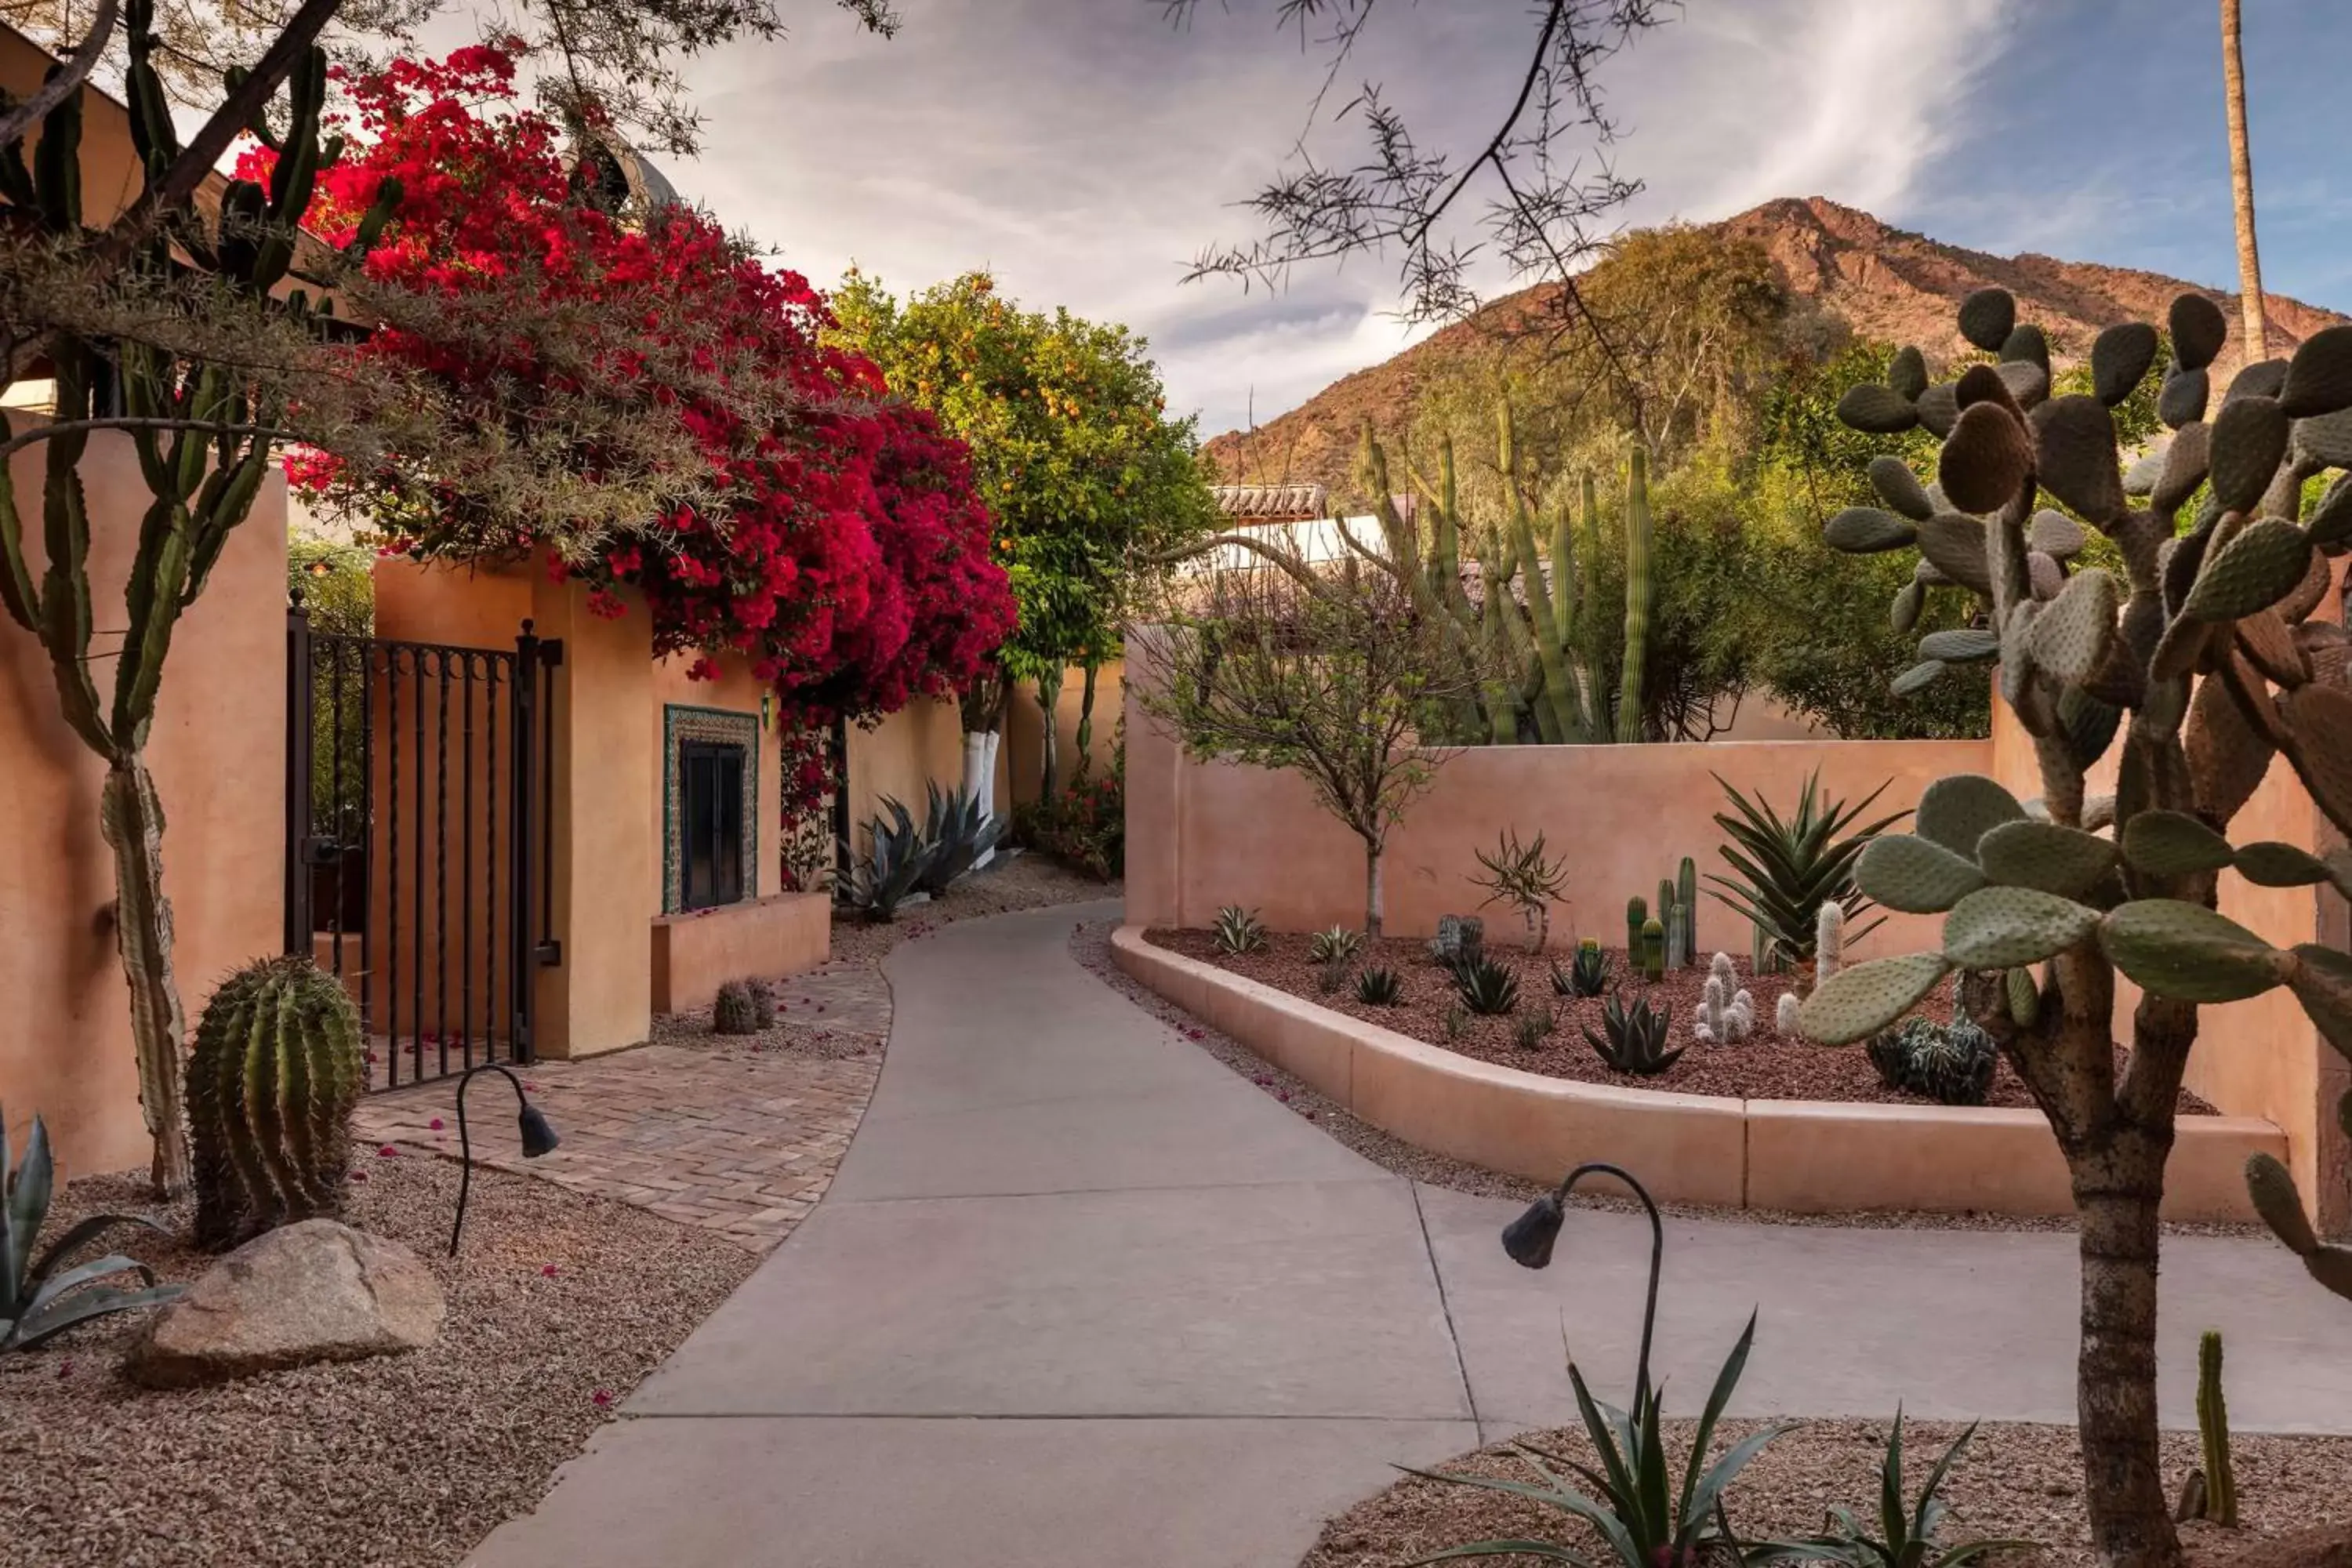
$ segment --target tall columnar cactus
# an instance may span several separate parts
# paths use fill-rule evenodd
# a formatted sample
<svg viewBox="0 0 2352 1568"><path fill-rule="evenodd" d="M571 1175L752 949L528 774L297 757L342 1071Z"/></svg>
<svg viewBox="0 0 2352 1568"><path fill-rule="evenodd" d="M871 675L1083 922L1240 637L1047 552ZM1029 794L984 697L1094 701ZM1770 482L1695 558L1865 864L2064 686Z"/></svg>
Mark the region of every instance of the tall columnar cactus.
<svg viewBox="0 0 2352 1568"><path fill-rule="evenodd" d="M1639 942L1640 963L1646 978L1654 984L1663 979L1666 959L1664 927L1659 919L1654 916L1643 921Z"/></svg>
<svg viewBox="0 0 2352 1568"><path fill-rule="evenodd" d="M1697 890L1697 873L1695 859L1686 856L1681 859L1676 881L1675 908L1679 930L1682 966L1688 967L1696 963L1696 921Z"/></svg>
<svg viewBox="0 0 2352 1568"><path fill-rule="evenodd" d="M1654 596L1652 571L1653 534L1647 480L1647 453L1637 445L1631 456L1624 520L1625 540L1626 598L1621 687L1614 739L1620 743L1637 743L1643 737L1643 674Z"/></svg>
<svg viewBox="0 0 2352 1568"><path fill-rule="evenodd" d="M2352 463L2352 325L2316 331L2286 360L2247 364L2215 405L2210 378L2228 322L2209 298L2182 295L2168 316L2174 353L2158 402L2171 441L2124 473L2112 411L2145 379L2161 346L2153 326L2128 322L2102 331L2091 352L2092 393L2052 398L2046 343L1998 289L1962 303L1962 333L1998 359L1930 386L1922 355L1905 350L1887 384L1853 388L1839 407L1849 426L1889 433L1924 425L1943 437L1933 489L1891 458L1870 468L1888 510L1853 509L1826 525L1832 545L1863 552L1916 547L1922 559L1895 608L1899 623L1933 590L1972 594L1985 629L1931 633L1897 684L1907 688L1998 659L2000 689L2032 743L2042 791L2031 808L1992 780L1967 774L1936 781L1921 796L1911 832L1873 841L1854 868L1862 891L1898 910L1945 917L1938 949L1852 965L1820 986L1801 1011L1806 1034L1835 1045L1883 1030L1956 971L1959 1010L1994 1038L2054 1128L2077 1195L2083 1291L2079 1411L2094 1551L2105 1562L2173 1568L2180 1553L2159 1475L2153 1366L2159 1205L2178 1094L2202 1007L2288 987L2332 1047L2352 1058L2352 954L2315 943L2281 950L2216 910L2221 869L2263 887L2352 886L2352 860L2282 843L2232 844L2227 826L2281 757L2337 830L2352 835L2352 635L2314 614L2332 596L2332 560L2352 543L2352 479L2306 504L2308 480ZM2284 1167L2258 1156L2248 1181L2261 1215L2325 1285L2352 1296L2352 1249L2324 1247ZM2142 989L2120 1072L2111 1033L2118 973ZM2112 543L2116 570L2082 564L2085 522ZM2088 771L2117 750L2113 795L2089 797Z"/></svg>
<svg viewBox="0 0 2352 1568"><path fill-rule="evenodd" d="M2221 1380L2223 1351L2221 1332L2208 1330L2200 1337L2196 1405L2205 1488L2204 1518L2225 1527L2235 1527L2239 1521L2228 1421Z"/></svg>
<svg viewBox="0 0 2352 1568"><path fill-rule="evenodd" d="M99 824L114 858L118 905L113 924L127 981L142 1106L154 1145L152 1178L166 1196L184 1189L191 1173L183 1105L184 1017L173 963L172 913L162 879L163 810L144 755L170 644L180 616L200 596L232 531L246 520L269 468L282 412L244 371L129 336L105 340L58 331L41 345L55 379L55 418L47 443L42 509L47 568L37 584L28 564L13 477L0 463L0 607L44 645L68 726L106 763ZM329 68L323 49L299 54L287 84L289 102L282 135L257 116L253 130L279 153L267 184L236 178L223 185L215 218L183 202L138 243L131 273L160 280L193 263L230 293L264 300L286 279L318 174L341 154L341 139L321 136L320 121ZM153 500L141 522L116 644L93 653L97 617L89 577L90 522L79 471L92 420L128 427ZM0 189L12 215L61 249L87 243L79 174L81 91L77 89L47 113L29 167L19 146L0 147ZM151 185L173 168L182 151L156 67L153 0L129 0L122 16L129 52L125 90L137 163ZM400 191L387 180L354 245L373 243ZM112 699L101 700L93 673L112 660ZM122 404L119 418L105 408L101 388L110 374ZM299 321L310 309L298 289L285 308ZM0 414L0 439L15 435Z"/></svg>
<svg viewBox="0 0 2352 1568"><path fill-rule="evenodd" d="M188 1068L188 1113L194 1134L197 1241L218 1249L287 1223L340 1213L346 1183L350 1120L364 1082L361 1019L341 984L302 956L283 956L255 963L223 983L205 1009Z"/></svg>
<svg viewBox="0 0 2352 1568"><path fill-rule="evenodd" d="M1638 894L1628 899L1626 910L1627 952L1629 967L1638 967L1642 961L1643 927L1649 919L1649 908L1646 900Z"/></svg>
<svg viewBox="0 0 2352 1568"><path fill-rule="evenodd" d="M1834 976L1843 966L1843 948L1844 931L1844 910L1841 904L1832 901L1822 904L1816 921L1814 984L1818 986Z"/></svg>

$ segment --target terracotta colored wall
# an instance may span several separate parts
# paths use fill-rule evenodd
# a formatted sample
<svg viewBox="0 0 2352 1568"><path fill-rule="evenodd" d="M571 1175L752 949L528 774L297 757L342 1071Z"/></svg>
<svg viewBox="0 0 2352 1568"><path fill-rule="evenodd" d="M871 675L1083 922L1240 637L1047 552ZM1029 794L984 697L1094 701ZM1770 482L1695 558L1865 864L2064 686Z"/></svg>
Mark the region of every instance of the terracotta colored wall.
<svg viewBox="0 0 2352 1568"><path fill-rule="evenodd" d="M667 764L665 751L665 708L674 705L722 710L760 718L766 688L752 676L746 662L731 657L721 661L717 680L688 680L686 672L695 660L680 654L657 662L654 669L651 715L656 823L658 831L663 826L663 793ZM758 744L758 810L756 820L755 878L747 881L747 898L760 898L778 892L782 885L780 840L782 804L781 747L772 720L762 723ZM661 913L665 871L658 838L653 869L653 892L656 914Z"/></svg>
<svg viewBox="0 0 2352 1568"><path fill-rule="evenodd" d="M1552 912L1555 944L1576 933L1622 944L1625 900L1635 893L1654 901L1659 879L1675 875L1681 856L1696 858L1703 882L1697 931L1702 948L1747 952L1750 937L1745 918L1704 894L1706 874L1725 868L1717 852L1725 837L1711 819L1727 804L1713 773L1785 806L1817 765L1828 792L1853 798L1890 781L1877 814L1907 808L1933 778L1989 764L1985 742L1717 742L1706 745L1468 748L1441 765L1432 792L1414 805L1390 838L1384 867L1387 929L1395 933L1430 933L1443 912L1482 912L1505 934L1515 918L1496 907L1478 911L1475 851L1490 847L1507 826L1527 839L1538 832L1568 861L1570 901ZM1129 708L1127 915L1134 923L1204 925L1223 903L1255 907L1275 928L1296 931L1363 921L1365 865L1360 842L1317 806L1299 775L1222 763L1190 763L1145 711ZM1934 939L1935 923L1899 915L1853 950L1857 955L1901 951Z"/></svg>
<svg viewBox="0 0 2352 1568"><path fill-rule="evenodd" d="M774 978L804 973L824 963L829 956L831 901L827 893L785 893L758 900L656 919L652 930L652 1006L656 1013L671 1013L709 1005L725 982L742 977Z"/></svg>
<svg viewBox="0 0 2352 1568"><path fill-rule="evenodd" d="M68 1173L143 1166L149 1148L137 1101L125 991L108 912L115 898L111 857L100 834L96 809L102 765L62 723L47 659L30 633L0 616L0 994L9 1016L0 1033L0 1101L13 1136L22 1136L36 1110L44 1116ZM163 851L176 932L176 969L192 1026L217 978L246 960L275 952L282 943L285 541L283 481L273 474L174 635L148 754L168 819ZM120 625L122 586L149 496L127 435L94 434L81 467L91 522L90 572L100 627ZM37 445L14 457L19 506L37 521L43 453ZM45 559L37 521L25 533L37 576ZM100 664L101 696L111 692L111 664Z"/></svg>
<svg viewBox="0 0 2352 1568"><path fill-rule="evenodd" d="M926 804L926 781L937 781L943 788L960 785L962 775L962 736L958 705L951 701L924 698L870 729L850 726L847 735L848 805L856 853L865 853L865 826L880 810L883 796L895 797L920 819ZM1000 772L999 809L1007 807Z"/></svg>
<svg viewBox="0 0 2352 1568"><path fill-rule="evenodd" d="M1038 797L1042 771L1042 711L1034 685L1024 685L1015 694L1009 710L1003 749L1004 778L1010 780L1011 801L1030 802ZM1124 699L1124 660L1112 660L1098 668L1090 752L1096 768L1108 767ZM1079 755L1076 739L1083 693L1083 672L1075 667L1067 672L1055 707L1059 774L1066 784L1076 773Z"/></svg>

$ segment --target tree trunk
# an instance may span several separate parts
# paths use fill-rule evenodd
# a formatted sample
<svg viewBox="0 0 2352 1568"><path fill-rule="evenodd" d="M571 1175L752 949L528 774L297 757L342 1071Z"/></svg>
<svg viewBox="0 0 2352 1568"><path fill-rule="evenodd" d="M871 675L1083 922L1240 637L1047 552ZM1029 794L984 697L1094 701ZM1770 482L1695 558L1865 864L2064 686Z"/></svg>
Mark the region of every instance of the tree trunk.
<svg viewBox="0 0 2352 1568"><path fill-rule="evenodd" d="M1090 658L1083 667L1082 694L1076 736L1078 773L1083 775L1090 772L1091 758L1090 752L1093 729L1093 710L1096 701L1099 664Z"/></svg>
<svg viewBox="0 0 2352 1568"><path fill-rule="evenodd" d="M2259 267L2241 46L2240 0L2221 0L2221 14L2227 122L2246 364L2267 359L2266 318Z"/></svg>
<svg viewBox="0 0 2352 1568"><path fill-rule="evenodd" d="M2126 1125L2092 1148L2069 1153L2074 1201L2080 1219L2081 1340L2078 1366L2078 1412L2092 1537L2103 1568L2178 1568L2182 1559L2159 1468L2155 1342L2158 1301L2158 1214L2169 1132Z"/></svg>
<svg viewBox="0 0 2352 1568"><path fill-rule="evenodd" d="M115 861L118 895L116 916L118 944L130 993L131 1029L143 1117L154 1142L151 1176L159 1198L173 1198L186 1190L192 1175L184 1103L185 1031L184 1012L173 968L173 931L170 903L163 891L161 842L165 819L150 773L141 754L133 752L112 764L102 787L100 823Z"/></svg>
<svg viewBox="0 0 2352 1568"><path fill-rule="evenodd" d="M1368 939L1377 940L1382 933L1384 905L1381 860L1382 849L1379 845L1368 843L1366 852L1367 893L1366 932Z"/></svg>
<svg viewBox="0 0 2352 1568"><path fill-rule="evenodd" d="M1043 732L1039 801L1041 805L1051 803L1058 792L1057 713L1059 697L1065 679L1065 670L1057 664L1037 678Z"/></svg>

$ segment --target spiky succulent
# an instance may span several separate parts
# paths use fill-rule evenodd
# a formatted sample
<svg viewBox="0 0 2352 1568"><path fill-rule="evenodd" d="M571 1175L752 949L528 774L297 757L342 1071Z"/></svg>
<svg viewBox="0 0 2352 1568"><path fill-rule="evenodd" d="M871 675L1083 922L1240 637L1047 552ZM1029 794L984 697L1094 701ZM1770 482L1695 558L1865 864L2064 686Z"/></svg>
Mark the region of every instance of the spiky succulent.
<svg viewBox="0 0 2352 1568"><path fill-rule="evenodd" d="M263 1231L298 1220L340 1215L346 1188L350 1120L364 1086L361 1016L341 982L303 956L281 956L252 963L220 984L203 1013L187 1070L187 1097L197 1206L195 1230L199 1245L216 1248L234 1245Z"/></svg>
<svg viewBox="0 0 2352 1568"><path fill-rule="evenodd" d="M1596 1036L1588 1025L1582 1033L1604 1064L1615 1071L1635 1076L1653 1076L1664 1072L1677 1061L1686 1047L1665 1048L1670 1031L1670 1016L1663 1010L1654 1009L1646 996L1637 997L1630 1008L1623 1005L1621 994L1613 992L1604 1005L1602 1035Z"/></svg>
<svg viewBox="0 0 2352 1568"><path fill-rule="evenodd" d="M1915 1016L1870 1038L1865 1050L1886 1086L1948 1105L1974 1106L1985 1103L1994 1077L1998 1050L1988 1033L1961 1017L1944 1023Z"/></svg>
<svg viewBox="0 0 2352 1568"><path fill-rule="evenodd" d="M1369 1005L1393 1006L1402 999L1402 984L1401 977L1394 970L1380 966L1370 966L1357 974L1355 994L1359 1002Z"/></svg>
<svg viewBox="0 0 2352 1568"><path fill-rule="evenodd" d="M1885 789L1885 784L1854 804L1829 797L1821 789L1817 770L1801 790L1794 810L1785 816L1764 799L1749 796L1716 775L1734 810L1714 816L1729 839L1718 851L1734 874L1707 876L1710 896L1745 915L1762 931L1772 951L1793 963L1815 959L1821 912L1823 904L1836 903L1847 918L1862 913L1869 900L1854 888L1853 868L1865 845L1904 816L1898 811L1857 827L1858 820ZM1874 927L1874 921L1846 934L1856 940Z"/></svg>
<svg viewBox="0 0 2352 1568"><path fill-rule="evenodd" d="M152 1269L122 1255L108 1255L59 1271L58 1263L110 1230L123 1226L140 1226L161 1233L164 1227L143 1215L100 1215L82 1219L37 1257L35 1251L53 1192L54 1170L45 1123L36 1114L21 1166L13 1163L5 1116L0 1114L0 1353L27 1349L80 1322L114 1312L165 1303L184 1293L181 1285L156 1286ZM99 1282L121 1275L135 1276L141 1288L129 1289Z"/></svg>
<svg viewBox="0 0 2352 1568"><path fill-rule="evenodd" d="M1223 906L1217 910L1213 926L1213 939L1218 952L1230 957L1257 952L1265 947L1267 939L1265 925L1255 912L1237 906Z"/></svg>
<svg viewBox="0 0 2352 1568"><path fill-rule="evenodd" d="M1517 1045L1523 1049L1537 1049L1557 1029L1557 1016L1549 1004L1535 1004L1520 1013L1514 1023L1514 1036Z"/></svg>
<svg viewBox="0 0 2352 1568"><path fill-rule="evenodd" d="M1601 995L1606 990L1609 969L1608 958L1594 940L1587 939L1580 943L1570 966L1564 969L1555 962L1549 969L1554 992L1563 996L1590 997Z"/></svg>
<svg viewBox="0 0 2352 1568"><path fill-rule="evenodd" d="M737 979L721 984L713 1005L713 1031L722 1035L750 1035L773 1026L775 1013L773 994L764 983L749 979Z"/></svg>
<svg viewBox="0 0 2352 1568"><path fill-rule="evenodd" d="M1345 926L1337 926L1313 933L1309 942L1309 958L1318 963L1348 963L1360 951L1363 941L1361 934Z"/></svg>
<svg viewBox="0 0 2352 1568"><path fill-rule="evenodd" d="M886 922L894 920L898 908L916 891L930 866L936 847L929 840L907 806L894 797L882 797L881 809L867 824L868 855L856 868L848 894L849 902L869 921Z"/></svg>
<svg viewBox="0 0 2352 1568"><path fill-rule="evenodd" d="M1896 687L1914 689L1961 664L1998 663L2000 691L2032 742L2044 793L2032 810L1989 778L1941 779L1923 795L1912 834L1874 842L1854 867L1863 891L1893 908L1946 917L1940 950L1858 963L1822 986L1802 1009L1806 1033L1835 1044L1881 1031L1955 969L1971 1017L2004 1041L2022 1071L2107 1051L2106 999L2118 971L2152 996L2192 1008L2289 987L2333 1047L2352 1058L2352 954L2314 943L2282 950L2217 912L2217 874L2225 867L2264 887L2352 886L2352 863L2290 844L2231 844L2226 827L2281 756L2339 833L2352 830L2352 635L2317 613L2332 595L2332 560L2352 544L2352 477L2307 500L2312 479L2352 465L2352 326L2327 327L2305 338L2291 358L2246 364L2213 407L2210 367L2227 341L2226 317L2203 295L2176 299L2159 410L2171 441L2124 472L2113 412L2154 368L2159 335L2144 322L2108 327L2092 346L2092 393L2052 398L2046 345L2000 290L1982 290L1961 306L1962 332L1999 359L1929 387L1916 354L1906 353L1900 384L1853 388L1839 408L1849 426L1890 433L1923 425L1943 438L1932 489L1898 461L1878 458L1870 474L1889 510L1854 509L1830 520L1828 542L1850 552L1917 548L1921 560L1894 614L1906 626L1931 589L1972 594L1984 630L1931 634ZM2249 1173L2263 1216L2312 1264L2301 1207L2281 1169ZM2042 1095L2062 1139L2095 1155L2113 1119L2108 1104ZM2131 1046L2176 1069L2196 1037L2193 1013L2136 1024ZM2087 798L2086 773L2119 747L2115 796ZM2082 565L2084 521L2107 537L2116 568Z"/></svg>
<svg viewBox="0 0 2352 1568"><path fill-rule="evenodd" d="M1483 1016L1500 1016L1509 1014L1517 1007L1519 997L1519 978L1507 965L1483 956L1462 963L1453 972L1453 982L1457 997L1472 1013Z"/></svg>
<svg viewBox="0 0 2352 1568"><path fill-rule="evenodd" d="M943 791L934 780L927 782L928 809L922 837L929 851L916 881L922 891L938 895L970 870L1000 840L1006 822L984 811L976 793L960 786Z"/></svg>

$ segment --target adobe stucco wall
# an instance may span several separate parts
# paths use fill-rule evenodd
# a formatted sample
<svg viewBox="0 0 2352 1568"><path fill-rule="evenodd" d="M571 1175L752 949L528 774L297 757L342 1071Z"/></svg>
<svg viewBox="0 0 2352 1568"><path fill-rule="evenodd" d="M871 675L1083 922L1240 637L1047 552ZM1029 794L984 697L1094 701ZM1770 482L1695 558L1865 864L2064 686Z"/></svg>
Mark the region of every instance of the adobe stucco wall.
<svg viewBox="0 0 2352 1568"><path fill-rule="evenodd" d="M1015 693L1008 710L1003 752L1005 762L1003 776L1010 781L1011 801L1035 801L1040 790L1043 758L1042 710L1034 684L1024 683ZM1098 668L1089 755L1097 770L1108 766L1124 703L1124 661L1112 659ZM1083 670L1074 667L1067 671L1055 706L1059 775L1065 784L1076 775L1078 763L1077 731L1083 700Z"/></svg>
<svg viewBox="0 0 2352 1568"><path fill-rule="evenodd" d="M753 676L745 661L731 658L721 660L717 679L688 679L687 673L695 661L689 656L675 655L656 663L653 675L652 736L657 826L661 820L666 760L664 750L666 711L670 705L715 710L744 715L761 721L758 742L758 812L755 821L756 852L745 886L748 897L758 898L779 892L782 885L780 839L782 807L781 751L769 709L762 706L767 688ZM661 911L665 869L657 852L653 869L656 914Z"/></svg>
<svg viewBox="0 0 2352 1568"><path fill-rule="evenodd" d="M653 922L651 952L652 1005L656 1013L672 1013L709 1005L722 984L737 978L772 978L807 972L824 963L829 956L831 900L827 892L782 893L753 901L659 918Z"/></svg>
<svg viewBox="0 0 2352 1568"><path fill-rule="evenodd" d="M142 1166L149 1158L131 1050L127 997L110 914L115 897L112 864L96 819L102 765L62 722L47 658L30 633L0 616L0 994L8 1016L0 1033L0 1105L15 1137L40 1112L68 1174ZM284 482L273 474L176 632L163 681L148 755L167 818L163 854L177 936L175 967L191 1026L217 981L236 965L281 946L286 567ZM91 525L90 571L99 626L116 626L141 517L151 500L127 435L95 433L81 466ZM39 445L16 453L11 464L35 575L46 561L37 521L43 455ZM111 663L99 665L101 697L111 692Z"/></svg>
<svg viewBox="0 0 2352 1568"><path fill-rule="evenodd" d="M949 789L960 785L962 775L962 737L959 707L951 700L922 698L869 729L851 725L846 735L849 818L856 854L866 853L865 826L881 811L885 796L905 803L919 823L925 810L927 780ZM999 810L1008 809L1001 757L998 787Z"/></svg>

